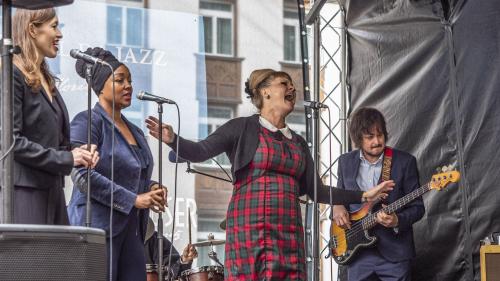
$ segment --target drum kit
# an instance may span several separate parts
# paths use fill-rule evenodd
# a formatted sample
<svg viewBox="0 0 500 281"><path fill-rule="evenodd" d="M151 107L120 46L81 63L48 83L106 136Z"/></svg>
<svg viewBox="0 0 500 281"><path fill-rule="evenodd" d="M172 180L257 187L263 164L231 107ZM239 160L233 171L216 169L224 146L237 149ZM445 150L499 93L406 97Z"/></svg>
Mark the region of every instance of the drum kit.
<svg viewBox="0 0 500 281"><path fill-rule="evenodd" d="M210 233L205 241L200 241L192 244L193 246L198 247L212 247L208 255L209 258L219 265L201 266L186 270L180 273L179 279L174 280L181 281L224 281L224 266L219 260L215 251L214 250L214 246L225 244L225 240L218 240L214 239L214 235ZM158 274L158 266L155 264L146 264L146 270L148 274L154 273ZM168 274L166 274L167 272L166 266L162 266L163 275L165 276L165 281L171 281L166 279ZM226 220L221 222L220 227L221 229L225 230L226 226ZM189 224L189 240L191 243L191 232L190 221Z"/></svg>

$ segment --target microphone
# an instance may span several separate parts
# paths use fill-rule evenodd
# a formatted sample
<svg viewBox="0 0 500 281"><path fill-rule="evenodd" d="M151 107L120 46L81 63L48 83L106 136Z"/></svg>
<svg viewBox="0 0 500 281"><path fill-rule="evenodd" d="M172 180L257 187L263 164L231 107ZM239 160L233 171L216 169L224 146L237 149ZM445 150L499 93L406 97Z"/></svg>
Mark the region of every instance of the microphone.
<svg viewBox="0 0 500 281"><path fill-rule="evenodd" d="M172 150L173 151L170 151L168 156L168 160L173 163L182 163L189 162L187 163L191 162L185 159L180 157L180 156L177 158L177 154ZM178 160L176 162L176 157Z"/></svg>
<svg viewBox="0 0 500 281"><path fill-rule="evenodd" d="M88 63L93 64L100 63L98 64L108 65L108 66L110 65L106 62L98 58L92 56L81 51L77 49L72 49L70 52L70 56L76 59L81 59Z"/></svg>
<svg viewBox="0 0 500 281"><path fill-rule="evenodd" d="M140 100L147 101L151 101L156 102L161 104L165 103L170 104L176 104L174 101L169 99L154 95L151 94L145 91L141 91L135 96Z"/></svg>
<svg viewBox="0 0 500 281"><path fill-rule="evenodd" d="M310 101L304 101L303 104L306 108L307 107L314 109L317 109L328 108L328 106L320 102Z"/></svg>

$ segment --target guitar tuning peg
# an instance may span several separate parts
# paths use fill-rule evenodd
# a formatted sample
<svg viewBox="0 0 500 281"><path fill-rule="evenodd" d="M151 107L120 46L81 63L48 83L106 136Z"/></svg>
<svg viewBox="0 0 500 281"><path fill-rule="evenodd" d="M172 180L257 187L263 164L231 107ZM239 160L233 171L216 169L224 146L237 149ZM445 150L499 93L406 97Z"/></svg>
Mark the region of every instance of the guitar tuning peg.
<svg viewBox="0 0 500 281"><path fill-rule="evenodd" d="M449 171L448 166L446 166L446 165L442 167L442 172L445 173L443 172L448 172Z"/></svg>
<svg viewBox="0 0 500 281"><path fill-rule="evenodd" d="M442 169L441 167L437 167L436 169L436 173L441 173Z"/></svg>
<svg viewBox="0 0 500 281"><path fill-rule="evenodd" d="M448 171L452 171L455 170L455 166L451 164L448 166Z"/></svg>

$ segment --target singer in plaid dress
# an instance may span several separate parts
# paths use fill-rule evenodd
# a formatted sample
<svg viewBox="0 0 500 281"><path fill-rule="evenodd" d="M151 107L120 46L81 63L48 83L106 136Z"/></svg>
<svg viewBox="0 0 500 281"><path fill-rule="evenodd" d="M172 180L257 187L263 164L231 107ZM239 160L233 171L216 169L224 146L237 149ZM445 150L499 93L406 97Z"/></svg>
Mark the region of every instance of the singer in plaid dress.
<svg viewBox="0 0 500 281"><path fill-rule="evenodd" d="M305 270L303 232L300 207L298 200L300 189L299 180L305 169L305 153L296 139L286 139L279 131L274 133L262 126L259 136L259 144L253 160L240 180L235 183L233 195L227 213L226 276L228 280L272 280L276 279L285 280L305 280L306 274Z"/></svg>
<svg viewBox="0 0 500 281"><path fill-rule="evenodd" d="M241 117L230 120L205 139L198 142L190 141L174 134L171 125L159 124L158 118L150 117L145 121L152 136L158 137L161 131L163 141L175 150L179 140L178 156L193 162L201 162L225 152L230 160L234 187L227 214L227 234L225 268L225 280L284 280L306 280L303 230L298 197L306 194L312 197L314 177L318 177L307 144L303 138L288 128L285 122L286 116L294 109L296 93L289 74L268 69L254 70L246 83L246 93L260 113L249 117ZM368 200L375 200L389 189L382 185L367 192L333 189L333 204L360 203L363 197ZM329 189L321 186L318 190L318 203L329 203Z"/></svg>

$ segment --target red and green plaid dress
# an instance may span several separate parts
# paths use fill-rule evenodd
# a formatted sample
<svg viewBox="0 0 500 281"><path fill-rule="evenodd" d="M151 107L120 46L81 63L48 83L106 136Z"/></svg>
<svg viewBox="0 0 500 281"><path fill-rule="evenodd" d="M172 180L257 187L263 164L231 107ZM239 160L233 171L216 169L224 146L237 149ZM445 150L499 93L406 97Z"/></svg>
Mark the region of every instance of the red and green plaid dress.
<svg viewBox="0 0 500 281"><path fill-rule="evenodd" d="M261 127L259 137L260 141L253 160L235 183L227 214L227 234L225 266L225 280L305 280L306 276L302 220L300 206L298 201L299 191L299 179L305 169L305 153L295 135L291 140L284 137L281 132L272 132L265 128Z"/></svg>

